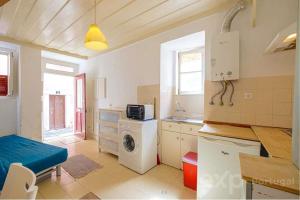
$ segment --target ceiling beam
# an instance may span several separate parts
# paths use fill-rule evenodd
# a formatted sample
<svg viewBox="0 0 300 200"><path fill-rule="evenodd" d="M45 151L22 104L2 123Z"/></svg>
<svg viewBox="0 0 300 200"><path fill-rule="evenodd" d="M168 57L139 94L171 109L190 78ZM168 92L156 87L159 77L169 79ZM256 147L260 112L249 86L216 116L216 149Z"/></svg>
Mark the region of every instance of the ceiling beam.
<svg viewBox="0 0 300 200"><path fill-rule="evenodd" d="M0 0L0 7L7 3L9 0Z"/></svg>
<svg viewBox="0 0 300 200"><path fill-rule="evenodd" d="M39 45L28 42L26 42L18 40L8 37L4 36L0 36L0 41L11 43L23 46L28 46L33 48L37 48L38 49L52 52L64 55L87 60L88 58L88 56L85 56L77 54L72 53L65 51L60 50Z"/></svg>

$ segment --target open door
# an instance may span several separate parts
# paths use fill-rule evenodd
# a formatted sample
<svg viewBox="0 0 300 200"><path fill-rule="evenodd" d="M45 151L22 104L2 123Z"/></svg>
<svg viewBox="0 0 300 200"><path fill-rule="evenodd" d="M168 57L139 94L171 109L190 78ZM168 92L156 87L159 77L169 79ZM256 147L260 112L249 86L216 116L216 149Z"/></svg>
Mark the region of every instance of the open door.
<svg viewBox="0 0 300 200"><path fill-rule="evenodd" d="M86 139L86 78L85 74L81 74L76 76L75 77L75 135L83 139Z"/></svg>

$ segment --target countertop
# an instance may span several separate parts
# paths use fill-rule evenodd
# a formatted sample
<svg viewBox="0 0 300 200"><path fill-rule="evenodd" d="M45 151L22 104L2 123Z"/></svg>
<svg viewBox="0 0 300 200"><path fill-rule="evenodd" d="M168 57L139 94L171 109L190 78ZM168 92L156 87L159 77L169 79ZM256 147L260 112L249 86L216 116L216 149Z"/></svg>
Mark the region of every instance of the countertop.
<svg viewBox="0 0 300 200"><path fill-rule="evenodd" d="M244 180L262 185L291 193L298 194L299 196L299 170L288 160L277 158L269 158L256 156L245 154L240 153L240 159L241 175Z"/></svg>
<svg viewBox="0 0 300 200"><path fill-rule="evenodd" d="M205 134L215 135L218 136L234 138L248 140L255 141L259 141L259 140L254 133L251 128L239 127L228 125L207 124L206 124L198 131Z"/></svg>
<svg viewBox="0 0 300 200"><path fill-rule="evenodd" d="M187 118L189 119L180 120L176 120L168 118L163 119L161 120L164 121L178 123L184 123L198 125L204 125L204 124L203 120L195 119L191 119Z"/></svg>
<svg viewBox="0 0 300 200"><path fill-rule="evenodd" d="M266 149L269 154L270 157L283 158L283 159L292 160L292 147L291 136L290 136L285 133L279 128L260 127L256 126L252 126L252 128L255 133L259 139L260 141Z"/></svg>
<svg viewBox="0 0 300 200"><path fill-rule="evenodd" d="M126 110L126 108L120 107L107 107L105 108L99 108L98 110L115 111L118 112L125 112Z"/></svg>
<svg viewBox="0 0 300 200"><path fill-rule="evenodd" d="M250 128L244 128L227 125L206 124L198 131L200 132L219 136L235 138L258 141L262 143L268 152L270 157L267 158L263 157L244 154L240 154L240 165L242 178L247 181L267 186L273 188L296 194L299 194L299 170L294 165L291 160L291 154L292 148L291 141L291 137L285 133L280 128L276 128L253 126Z"/></svg>

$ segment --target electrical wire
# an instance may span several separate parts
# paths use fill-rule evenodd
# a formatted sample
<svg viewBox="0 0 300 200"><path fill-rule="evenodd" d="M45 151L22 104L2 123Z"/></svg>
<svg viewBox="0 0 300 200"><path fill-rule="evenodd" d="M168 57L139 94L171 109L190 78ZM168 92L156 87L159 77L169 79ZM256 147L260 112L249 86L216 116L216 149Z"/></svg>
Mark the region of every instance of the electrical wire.
<svg viewBox="0 0 300 200"><path fill-rule="evenodd" d="M222 85L222 89L215 94L211 97L211 100L209 104L212 105L214 105L214 98L220 94L224 91L224 88L223 81L218 82Z"/></svg>
<svg viewBox="0 0 300 200"><path fill-rule="evenodd" d="M231 80L230 82L229 80L230 85L232 86L232 90L230 96L229 106L233 106L234 104L232 100L235 90L234 85Z"/></svg>
<svg viewBox="0 0 300 200"><path fill-rule="evenodd" d="M224 81L224 88L223 92L220 97L220 105L223 106L224 105L223 98L224 94L226 93L228 84L227 81Z"/></svg>

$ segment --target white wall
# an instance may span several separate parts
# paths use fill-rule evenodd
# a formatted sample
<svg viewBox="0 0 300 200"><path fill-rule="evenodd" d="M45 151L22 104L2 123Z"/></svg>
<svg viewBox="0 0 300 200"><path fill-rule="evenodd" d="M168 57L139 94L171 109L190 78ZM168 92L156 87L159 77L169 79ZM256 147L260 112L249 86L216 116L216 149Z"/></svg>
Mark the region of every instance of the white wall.
<svg viewBox="0 0 300 200"><path fill-rule="evenodd" d="M204 94L190 95L176 95L176 74L177 56L176 51L182 51L197 48L205 48L205 31L195 33L161 44L160 55L160 84L161 96L160 100L165 103L160 103L161 118L165 118L169 116L184 115L185 117L198 118L202 118L204 114ZM176 102L180 103L180 106L184 108L186 112L182 113L176 113ZM205 65L204 70L205 72Z"/></svg>
<svg viewBox="0 0 300 200"><path fill-rule="evenodd" d="M20 51L19 81L20 103L20 134L26 137L34 139L41 140L42 138L42 91L41 54L41 50L25 46L21 46Z"/></svg>
<svg viewBox="0 0 300 200"><path fill-rule="evenodd" d="M128 46L114 51L103 54L89 60L87 65L93 69L88 69L90 77L107 77L107 100L99 105L109 105L118 106L136 102L136 89L138 85L158 84L160 81L160 44L186 35L204 30L206 37L206 79L210 79L210 55L211 41L220 31L223 18L225 13L219 13L208 17L197 20L151 37ZM232 30L236 30L240 31L241 50L240 77L270 76L283 75L290 75L294 73L295 55L295 51L290 51L269 55L264 55L264 51L268 44L281 29L287 26L295 21L297 16L297 0L261 0L257 2L257 27L252 27L250 22L251 16L251 5L237 15L232 24Z"/></svg>
<svg viewBox="0 0 300 200"><path fill-rule="evenodd" d="M12 65L13 75L13 96L7 97L0 97L0 136L14 133L15 135L18 131L18 111L17 107L18 101L18 67L19 47L20 46L9 43L0 41L0 48L5 50L12 51L14 55Z"/></svg>

